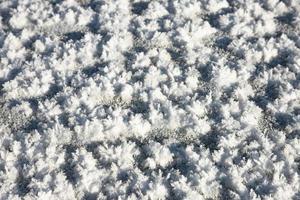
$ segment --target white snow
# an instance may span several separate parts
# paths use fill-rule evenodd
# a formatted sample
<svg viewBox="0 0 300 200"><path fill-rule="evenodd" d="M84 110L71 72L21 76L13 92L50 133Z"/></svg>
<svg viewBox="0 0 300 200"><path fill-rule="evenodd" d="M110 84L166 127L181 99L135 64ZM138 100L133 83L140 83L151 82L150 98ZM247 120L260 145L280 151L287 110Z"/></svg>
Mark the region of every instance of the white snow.
<svg viewBox="0 0 300 200"><path fill-rule="evenodd" d="M300 22L300 4L298 0L281 1L277 0L111 0L2 0L0 4L0 199L169 199L300 199Z"/></svg>

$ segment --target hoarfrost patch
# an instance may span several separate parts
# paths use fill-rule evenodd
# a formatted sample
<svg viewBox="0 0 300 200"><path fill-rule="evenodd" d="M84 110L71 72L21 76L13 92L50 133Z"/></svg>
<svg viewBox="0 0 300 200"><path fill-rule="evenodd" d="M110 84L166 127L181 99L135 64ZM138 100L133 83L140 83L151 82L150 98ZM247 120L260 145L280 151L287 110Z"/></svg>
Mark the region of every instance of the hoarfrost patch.
<svg viewBox="0 0 300 200"><path fill-rule="evenodd" d="M205 199L299 199L300 133L300 38L300 6L297 0L282 1L258 0L241 1L237 0L161 0L157 1L139 0L17 0L0 2L0 174L0 199Z"/></svg>

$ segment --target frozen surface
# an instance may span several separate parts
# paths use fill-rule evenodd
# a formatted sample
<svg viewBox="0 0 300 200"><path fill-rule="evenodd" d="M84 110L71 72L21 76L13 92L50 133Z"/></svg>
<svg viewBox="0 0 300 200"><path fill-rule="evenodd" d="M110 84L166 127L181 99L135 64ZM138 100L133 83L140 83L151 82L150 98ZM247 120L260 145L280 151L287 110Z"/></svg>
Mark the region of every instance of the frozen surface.
<svg viewBox="0 0 300 200"><path fill-rule="evenodd" d="M187 199L198 200L237 199L300 200L300 0L74 0L1 0L0 8L0 200L26 199L67 199Z"/></svg>

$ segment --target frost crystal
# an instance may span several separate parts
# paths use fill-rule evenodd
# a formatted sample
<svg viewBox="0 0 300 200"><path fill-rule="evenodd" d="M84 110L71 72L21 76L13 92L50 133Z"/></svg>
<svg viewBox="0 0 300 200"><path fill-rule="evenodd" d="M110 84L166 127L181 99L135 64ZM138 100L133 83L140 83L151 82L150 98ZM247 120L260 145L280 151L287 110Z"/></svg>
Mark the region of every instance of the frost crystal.
<svg viewBox="0 0 300 200"><path fill-rule="evenodd" d="M300 38L300 5L298 0L136 0L2 0L0 4L0 199L204 199L296 199L300 199Z"/></svg>

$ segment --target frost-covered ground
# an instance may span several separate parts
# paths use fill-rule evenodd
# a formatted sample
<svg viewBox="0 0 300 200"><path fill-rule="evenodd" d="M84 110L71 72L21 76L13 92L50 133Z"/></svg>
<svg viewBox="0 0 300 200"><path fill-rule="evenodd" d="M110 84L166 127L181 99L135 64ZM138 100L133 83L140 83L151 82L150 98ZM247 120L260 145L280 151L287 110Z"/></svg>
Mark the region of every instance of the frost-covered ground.
<svg viewBox="0 0 300 200"><path fill-rule="evenodd" d="M89 199L214 199L257 199L296 200L300 198L300 0L102 0L1 0L0 9L0 200L17 199Z"/></svg>

